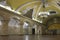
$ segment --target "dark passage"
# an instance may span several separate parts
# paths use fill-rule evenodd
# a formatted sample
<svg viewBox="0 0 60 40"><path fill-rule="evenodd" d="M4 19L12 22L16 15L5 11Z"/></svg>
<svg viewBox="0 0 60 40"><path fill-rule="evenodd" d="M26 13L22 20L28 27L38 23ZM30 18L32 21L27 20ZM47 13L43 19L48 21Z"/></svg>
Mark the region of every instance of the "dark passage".
<svg viewBox="0 0 60 40"><path fill-rule="evenodd" d="M35 28L32 29L32 34L35 34Z"/></svg>

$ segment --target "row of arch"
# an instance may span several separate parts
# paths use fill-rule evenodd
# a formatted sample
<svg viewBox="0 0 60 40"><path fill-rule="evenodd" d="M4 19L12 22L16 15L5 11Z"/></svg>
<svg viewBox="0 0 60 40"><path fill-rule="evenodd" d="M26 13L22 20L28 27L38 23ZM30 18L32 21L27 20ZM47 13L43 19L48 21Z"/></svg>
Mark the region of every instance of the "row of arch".
<svg viewBox="0 0 60 40"><path fill-rule="evenodd" d="M29 29L30 34L32 34L32 28L35 28L32 26L37 25L37 27L35 31L36 31L36 35L38 31L40 31L41 30L39 27L42 27L42 32L41 32L41 35L42 33L45 33L44 31L49 29L45 29L46 27L45 25L49 26L47 28L49 27L50 24L47 25L47 22L49 22L50 23L50 21L49 21L52 18L53 20L56 17L52 15L54 17L49 16L47 19L49 20L46 21L45 19L45 23L44 23L45 25L39 23L35 21L32 20L26 17L22 16L22 15L19 15L17 13L12 12L5 9L4 8L0 8L0 14L2 18L1 20L4 22L3 29L2 29L3 31L1 32L1 34L4 34L5 33L6 34L10 33L10 34L24 34L25 31L23 32L23 26L25 21L25 25L26 23L30 24L29 26L31 27ZM16 26L16 27L12 28L9 31L7 30L8 29L8 24L9 26ZM18 24L20 26L19 24L20 24L21 21L21 29L19 28L19 31L17 31L18 30L18 28L16 29L16 27L18 27ZM13 22L14 24L12 25ZM58 17L60 17L60 15ZM50 19L49 17L51 17ZM16 29L15 31L14 29ZM11 20L13 20L11 21ZM12 21L14 21L12 22ZM9 32L7 33L7 32ZM57 16L57 15L56 15ZM60 18L59 18L60 19ZM3 20L4 19L4 20ZM46 24L45 24L46 23ZM6 28L5 28L6 27ZM39 29L38 28L39 28ZM25 30L25 29L24 29ZM31 29L31 30L30 30ZM13 30L13 31L12 30ZM19 33L20 32L20 33Z"/></svg>
<svg viewBox="0 0 60 40"><path fill-rule="evenodd" d="M12 35L18 34L16 35L27 34L42 34L42 28L40 27L44 27L44 25L39 23L40 22L37 22L26 17L21 15L19 15L15 13L5 9L1 7L0 8L0 35L9 35L14 34Z"/></svg>

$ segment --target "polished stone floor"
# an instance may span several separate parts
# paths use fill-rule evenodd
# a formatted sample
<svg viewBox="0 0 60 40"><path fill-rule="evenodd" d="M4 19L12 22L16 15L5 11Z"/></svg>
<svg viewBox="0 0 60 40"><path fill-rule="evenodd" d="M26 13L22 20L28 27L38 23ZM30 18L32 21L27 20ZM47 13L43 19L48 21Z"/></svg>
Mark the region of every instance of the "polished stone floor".
<svg viewBox="0 0 60 40"><path fill-rule="evenodd" d="M60 40L60 35L42 35L44 36L40 35L19 35L21 36L17 35L10 35L8 36L0 36L0 40Z"/></svg>

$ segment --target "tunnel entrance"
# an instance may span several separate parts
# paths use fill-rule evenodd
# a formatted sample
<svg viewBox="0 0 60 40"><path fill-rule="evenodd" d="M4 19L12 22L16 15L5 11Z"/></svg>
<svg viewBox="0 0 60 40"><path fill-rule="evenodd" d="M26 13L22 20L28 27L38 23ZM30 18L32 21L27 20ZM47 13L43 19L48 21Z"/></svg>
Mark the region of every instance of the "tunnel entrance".
<svg viewBox="0 0 60 40"><path fill-rule="evenodd" d="M34 36L35 32L35 28L32 28L32 33Z"/></svg>
<svg viewBox="0 0 60 40"><path fill-rule="evenodd" d="M48 26L46 27L48 31L48 35L49 34L55 35L60 34L56 32L60 29L60 17L59 16L55 17L57 16L53 17L52 18L48 20L46 25Z"/></svg>

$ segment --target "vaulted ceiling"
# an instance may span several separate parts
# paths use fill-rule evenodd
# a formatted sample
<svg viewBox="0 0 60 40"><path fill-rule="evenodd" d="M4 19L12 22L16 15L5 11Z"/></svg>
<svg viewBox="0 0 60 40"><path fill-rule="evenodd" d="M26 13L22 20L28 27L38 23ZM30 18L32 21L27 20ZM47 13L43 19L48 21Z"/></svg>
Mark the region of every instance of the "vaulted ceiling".
<svg viewBox="0 0 60 40"><path fill-rule="evenodd" d="M33 14L28 16L33 18L31 19L35 19L38 20L39 18L38 17L40 12L46 12L55 11L58 15L60 12L60 8L59 3L60 5L60 0L6 0L7 3L10 7L11 5L11 8L22 13L22 15L25 15L25 17L27 13L27 16L30 10L30 9L34 9L33 10L30 14L32 13Z"/></svg>

